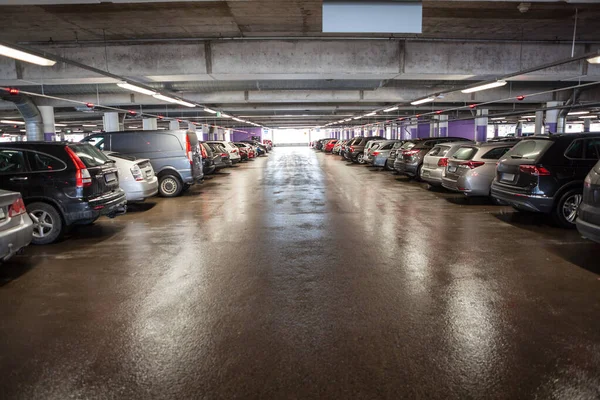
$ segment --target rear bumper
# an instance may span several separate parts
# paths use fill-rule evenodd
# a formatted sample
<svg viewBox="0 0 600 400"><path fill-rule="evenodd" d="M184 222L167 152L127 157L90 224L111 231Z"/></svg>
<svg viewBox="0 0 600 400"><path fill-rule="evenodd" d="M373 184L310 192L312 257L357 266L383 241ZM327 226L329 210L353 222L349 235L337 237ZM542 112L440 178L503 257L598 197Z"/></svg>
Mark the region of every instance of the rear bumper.
<svg viewBox="0 0 600 400"><path fill-rule="evenodd" d="M15 218L21 218L21 219L19 224L4 231L0 232L0 260L4 262L7 261L23 248L27 246L31 243L33 231L33 223L28 214L26 213Z"/></svg>
<svg viewBox="0 0 600 400"><path fill-rule="evenodd" d="M68 226L80 222L87 222L92 221L102 216L114 217L126 213L126 205L127 201L125 192L121 189L90 200L73 203L68 205L64 216Z"/></svg>
<svg viewBox="0 0 600 400"><path fill-rule="evenodd" d="M420 176L422 180L429 183L433 185L442 185L442 173L443 169L439 168L430 168L423 166L421 170L421 176Z"/></svg>
<svg viewBox="0 0 600 400"><path fill-rule="evenodd" d="M373 165L377 167L384 167L388 159L386 158L388 157L375 157L373 160Z"/></svg>
<svg viewBox="0 0 600 400"><path fill-rule="evenodd" d="M398 173L406 175L413 177L416 176L419 165L420 164L408 164L404 162L400 161L396 161L394 164L394 168Z"/></svg>
<svg viewBox="0 0 600 400"><path fill-rule="evenodd" d="M576 225L578 230L582 236L598 243L600 243L600 225L596 225L585 221L580 218L576 219Z"/></svg>
<svg viewBox="0 0 600 400"><path fill-rule="evenodd" d="M126 188L126 198L128 202L143 201L147 198L154 196L158 194L158 180L155 176L152 181L136 182L130 186Z"/></svg>
<svg viewBox="0 0 600 400"><path fill-rule="evenodd" d="M492 197L505 202L514 207L525 210L543 213L549 213L552 211L554 203L554 198L536 195L530 195L519 193L511 192L501 188L492 183L491 192Z"/></svg>
<svg viewBox="0 0 600 400"><path fill-rule="evenodd" d="M449 190L461 192L468 196L482 196L486 197L490 195L490 184L489 180L481 175L476 177L467 175L465 176L459 176L457 180L446 177L442 177L442 186Z"/></svg>

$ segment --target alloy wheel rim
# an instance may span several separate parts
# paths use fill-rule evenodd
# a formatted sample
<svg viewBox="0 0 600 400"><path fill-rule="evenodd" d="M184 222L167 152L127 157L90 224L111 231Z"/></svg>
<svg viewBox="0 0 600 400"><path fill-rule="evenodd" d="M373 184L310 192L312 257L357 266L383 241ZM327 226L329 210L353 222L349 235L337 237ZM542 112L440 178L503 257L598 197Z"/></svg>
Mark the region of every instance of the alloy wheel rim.
<svg viewBox="0 0 600 400"><path fill-rule="evenodd" d="M54 226L54 222L51 215L45 211L41 210L35 210L29 213L34 225L33 236L37 238L43 238L49 235L52 231Z"/></svg>
<svg viewBox="0 0 600 400"><path fill-rule="evenodd" d="M177 184L174 179L170 178L166 178L168 179L163 180L161 184L161 188L163 192L164 193L168 194L172 194L176 192Z"/></svg>
<svg viewBox="0 0 600 400"><path fill-rule="evenodd" d="M568 222L574 223L577 216L579 207L582 201L582 194L575 194L568 197L565 201L562 208L563 215Z"/></svg>
<svg viewBox="0 0 600 400"><path fill-rule="evenodd" d="M358 157L358 162L362 164L364 161L364 157L361 153Z"/></svg>

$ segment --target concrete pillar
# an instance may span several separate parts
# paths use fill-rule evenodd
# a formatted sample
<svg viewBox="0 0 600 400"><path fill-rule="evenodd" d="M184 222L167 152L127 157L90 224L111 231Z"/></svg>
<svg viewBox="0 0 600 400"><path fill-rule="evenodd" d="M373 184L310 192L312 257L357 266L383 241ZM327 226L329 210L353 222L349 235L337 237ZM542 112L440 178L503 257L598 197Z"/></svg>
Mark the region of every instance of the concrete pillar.
<svg viewBox="0 0 600 400"><path fill-rule="evenodd" d="M442 137L447 137L448 135L448 116L446 115L440 115L439 128L439 136Z"/></svg>
<svg viewBox="0 0 600 400"><path fill-rule="evenodd" d="M429 126L430 130L429 135L431 137L439 137L439 116L433 116L433 118L432 118Z"/></svg>
<svg viewBox="0 0 600 400"><path fill-rule="evenodd" d="M487 109L477 110L477 117L475 120L475 141L480 142L485 142L487 139L488 112Z"/></svg>
<svg viewBox="0 0 600 400"><path fill-rule="evenodd" d="M169 129L172 130L179 130L180 128L180 123L176 120L171 120L169 123Z"/></svg>
<svg viewBox="0 0 600 400"><path fill-rule="evenodd" d="M537 135L541 135L543 132L543 127L544 111L536 111L535 124L535 129L534 134Z"/></svg>
<svg viewBox="0 0 600 400"><path fill-rule="evenodd" d="M499 136L499 124L495 124L494 127L494 138L500 137Z"/></svg>
<svg viewBox="0 0 600 400"><path fill-rule="evenodd" d="M43 125L43 129L44 135L43 140L48 141L52 141L54 137L56 132L54 111L53 106L38 106L38 108L42 117Z"/></svg>
<svg viewBox="0 0 600 400"><path fill-rule="evenodd" d="M196 125L191 122L188 122L187 125L187 130L193 132L197 132L197 128Z"/></svg>
<svg viewBox="0 0 600 400"><path fill-rule="evenodd" d="M584 119L584 133L588 133L590 132L591 124L591 119Z"/></svg>
<svg viewBox="0 0 600 400"><path fill-rule="evenodd" d="M409 126L410 132L410 139L416 139L418 135L417 136L418 130L418 118L411 118L410 121L410 128Z"/></svg>
<svg viewBox="0 0 600 400"><path fill-rule="evenodd" d="M119 125L119 116L118 112L106 112L103 116L103 127L105 132L116 132L120 130Z"/></svg>
<svg viewBox="0 0 600 400"><path fill-rule="evenodd" d="M559 121L559 114L561 110L557 109L555 110L547 110L545 120L545 127L546 131L550 133L550 134L557 133L559 128L558 119ZM563 102L549 102L545 105L548 107L554 107L563 105ZM564 119L562 119L563 123L562 128L564 132Z"/></svg>
<svg viewBox="0 0 600 400"><path fill-rule="evenodd" d="M143 130L157 130L158 126L157 125L157 118L144 118L143 121Z"/></svg>
<svg viewBox="0 0 600 400"><path fill-rule="evenodd" d="M522 126L523 126L522 122L518 122L517 125L516 129L515 134L517 137L521 137L522 135Z"/></svg>

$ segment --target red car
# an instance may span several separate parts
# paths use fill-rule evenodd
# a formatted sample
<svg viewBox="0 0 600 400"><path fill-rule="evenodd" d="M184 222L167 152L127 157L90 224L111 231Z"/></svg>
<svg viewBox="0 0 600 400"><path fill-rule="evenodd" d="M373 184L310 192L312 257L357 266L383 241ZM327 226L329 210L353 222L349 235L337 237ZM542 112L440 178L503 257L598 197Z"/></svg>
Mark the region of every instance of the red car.
<svg viewBox="0 0 600 400"><path fill-rule="evenodd" d="M335 145L337 144L338 140L334 140L336 139L332 140L331 140L325 144L324 149L325 152L327 153L331 153Z"/></svg>

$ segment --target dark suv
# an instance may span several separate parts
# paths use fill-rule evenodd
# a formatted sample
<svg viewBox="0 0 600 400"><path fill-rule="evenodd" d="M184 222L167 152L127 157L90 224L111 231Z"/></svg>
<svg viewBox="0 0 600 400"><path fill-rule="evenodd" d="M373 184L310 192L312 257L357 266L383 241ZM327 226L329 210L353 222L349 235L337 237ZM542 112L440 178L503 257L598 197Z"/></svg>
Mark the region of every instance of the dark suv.
<svg viewBox="0 0 600 400"><path fill-rule="evenodd" d="M347 159L355 163L365 164L367 162L363 159L364 155L364 150L368 142L374 140L385 140L385 138L381 136L372 136L368 137L357 137L352 140L347 144L345 152L343 156Z"/></svg>
<svg viewBox="0 0 600 400"><path fill-rule="evenodd" d="M420 180L420 174L425 156L436 144L448 142L456 142L460 141L473 142L469 140L461 137L439 137L435 138L425 138L408 140L397 150L396 159L393 164L394 170L401 174L406 175L410 177L414 177L418 180Z"/></svg>
<svg viewBox="0 0 600 400"><path fill-rule="evenodd" d="M491 191L493 197L510 204L517 209L552 214L558 225L568 228L574 228L578 211L583 195L584 179L600 158L600 133L588 133L547 136L534 136L521 141L500 159Z"/></svg>
<svg viewBox="0 0 600 400"><path fill-rule="evenodd" d="M594 168L590 172L584 181L583 198L582 204L580 206L578 217L576 224L579 231L583 236L600 243L600 162L598 162Z"/></svg>
<svg viewBox="0 0 600 400"><path fill-rule="evenodd" d="M0 188L20 192L34 224L33 244L47 244L56 241L68 226L90 224L103 215L110 217L125 213L126 209L126 194L119 186L118 174L114 161L110 160L100 151L90 144L58 142L23 142L19 143L0 143Z"/></svg>

